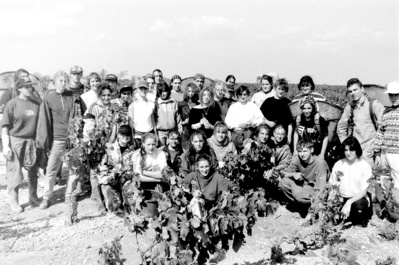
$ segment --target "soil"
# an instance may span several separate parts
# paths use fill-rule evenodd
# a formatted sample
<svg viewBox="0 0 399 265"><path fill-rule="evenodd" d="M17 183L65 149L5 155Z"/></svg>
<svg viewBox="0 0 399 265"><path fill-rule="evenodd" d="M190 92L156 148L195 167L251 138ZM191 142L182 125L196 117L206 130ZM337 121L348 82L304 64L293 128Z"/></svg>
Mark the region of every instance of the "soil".
<svg viewBox="0 0 399 265"><path fill-rule="evenodd" d="M84 197L79 203L79 222L72 226L65 225L67 206L64 202L65 183L55 186L54 203L47 209L31 208L28 203L28 193L26 180L24 181L20 190L20 203L24 208L24 212L19 214L13 213L8 206L5 176L5 160L1 156L0 161L0 265L19 264L72 264L96 264L99 259L98 250L105 242L109 242L117 236L122 236L122 257L126 260L124 264L136 264L140 261L134 237L125 227L122 218L112 214L99 216L94 202L89 197ZM259 217L254 227L252 236L247 236L245 245L236 253L232 250L227 251L225 259L217 263L221 265L244 264L248 262L256 262L271 257L271 248L279 238L290 235L300 229L303 220L298 213L294 213L281 206L274 215L267 217ZM389 256L394 257L399 261L399 241L387 241L379 236L377 227L382 221L374 217L367 228L354 227L343 231L343 236L346 240L341 247L356 257L356 263L349 264L374 264L377 259L385 259ZM298 255L288 257L286 263L307 265L314 264L333 264L326 256L326 247L318 250L309 251L303 256ZM154 235L150 229L145 235L139 236L140 248L144 249L149 246ZM43 176L39 180L38 195L41 196L43 192ZM283 251L293 250L293 245L282 243Z"/></svg>

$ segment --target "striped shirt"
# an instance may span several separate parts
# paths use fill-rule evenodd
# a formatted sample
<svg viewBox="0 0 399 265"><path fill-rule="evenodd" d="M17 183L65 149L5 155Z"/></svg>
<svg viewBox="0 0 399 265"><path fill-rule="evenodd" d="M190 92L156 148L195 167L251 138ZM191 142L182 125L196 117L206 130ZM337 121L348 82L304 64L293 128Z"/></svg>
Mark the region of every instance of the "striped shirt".
<svg viewBox="0 0 399 265"><path fill-rule="evenodd" d="M399 154L399 107L394 108L392 107L385 111L382 117L381 123L378 129L374 144L374 153L380 153Z"/></svg>

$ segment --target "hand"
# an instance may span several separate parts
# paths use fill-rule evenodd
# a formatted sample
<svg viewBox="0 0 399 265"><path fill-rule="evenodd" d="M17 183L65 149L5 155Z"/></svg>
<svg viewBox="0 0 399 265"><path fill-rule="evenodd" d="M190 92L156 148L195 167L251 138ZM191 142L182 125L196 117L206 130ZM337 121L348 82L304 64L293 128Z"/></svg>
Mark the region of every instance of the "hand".
<svg viewBox="0 0 399 265"><path fill-rule="evenodd" d="M374 160L375 164L375 167L378 168L382 168L381 157L380 155L379 155L375 157L375 162Z"/></svg>
<svg viewBox="0 0 399 265"><path fill-rule="evenodd" d="M221 168L225 165L225 162L223 161L218 161L218 165L220 169Z"/></svg>
<svg viewBox="0 0 399 265"><path fill-rule="evenodd" d="M208 123L205 123L204 127L207 129L212 129L213 125L212 127L212 123L211 125L208 121Z"/></svg>
<svg viewBox="0 0 399 265"><path fill-rule="evenodd" d="M343 216L344 219L347 219L349 217L352 203L351 203L349 199L345 204L341 210L341 212Z"/></svg>
<svg viewBox="0 0 399 265"><path fill-rule="evenodd" d="M272 128L276 126L276 123L272 121L269 121L265 123L267 124L267 125Z"/></svg>
<svg viewBox="0 0 399 265"><path fill-rule="evenodd" d="M272 177L274 170L274 168L267 170L264 175L265 179L270 179Z"/></svg>
<svg viewBox="0 0 399 265"><path fill-rule="evenodd" d="M4 146L3 149L3 155L6 160L11 160L12 156L12 152L9 146Z"/></svg>
<svg viewBox="0 0 399 265"><path fill-rule="evenodd" d="M299 172L295 172L297 173L293 173L292 175L295 180L300 180L304 178L304 177L303 173Z"/></svg>
<svg viewBox="0 0 399 265"><path fill-rule="evenodd" d="M197 123L197 124L192 125L192 128L196 130L200 129L202 125L201 123Z"/></svg>
<svg viewBox="0 0 399 265"><path fill-rule="evenodd" d="M291 137L287 137L287 145L290 145L292 141L292 138Z"/></svg>
<svg viewBox="0 0 399 265"><path fill-rule="evenodd" d="M240 123L239 126L240 128L245 129L247 125L246 123Z"/></svg>
<svg viewBox="0 0 399 265"><path fill-rule="evenodd" d="M230 193L227 191L223 191L221 195L222 198L228 197L226 196Z"/></svg>
<svg viewBox="0 0 399 265"><path fill-rule="evenodd" d="M193 193L193 197L198 198L198 199L202 197L203 195L201 191L199 190L194 190Z"/></svg>
<svg viewBox="0 0 399 265"><path fill-rule="evenodd" d="M189 121L189 119L187 117L182 123L182 125L184 125L188 123Z"/></svg>

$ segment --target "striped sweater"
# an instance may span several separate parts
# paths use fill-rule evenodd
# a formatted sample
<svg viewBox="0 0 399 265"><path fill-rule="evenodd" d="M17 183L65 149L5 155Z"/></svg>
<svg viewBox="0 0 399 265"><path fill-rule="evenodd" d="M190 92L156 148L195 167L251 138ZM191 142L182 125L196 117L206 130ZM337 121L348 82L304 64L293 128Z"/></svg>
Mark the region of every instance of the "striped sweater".
<svg viewBox="0 0 399 265"><path fill-rule="evenodd" d="M399 107L392 107L385 110L382 119L381 123L378 129L374 144L374 152L378 154L379 153L399 154Z"/></svg>

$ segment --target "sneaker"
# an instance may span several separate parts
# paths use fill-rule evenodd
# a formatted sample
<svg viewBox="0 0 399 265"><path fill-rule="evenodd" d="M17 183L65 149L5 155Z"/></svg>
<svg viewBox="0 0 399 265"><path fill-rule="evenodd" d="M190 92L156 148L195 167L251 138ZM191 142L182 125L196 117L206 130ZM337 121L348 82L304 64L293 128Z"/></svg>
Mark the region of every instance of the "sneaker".
<svg viewBox="0 0 399 265"><path fill-rule="evenodd" d="M50 201L46 199L42 199L44 200L42 201L39 208L43 210L48 208L50 205Z"/></svg>
<svg viewBox="0 0 399 265"><path fill-rule="evenodd" d="M41 204L39 199L36 197L30 197L29 200L31 207L37 207Z"/></svg>

